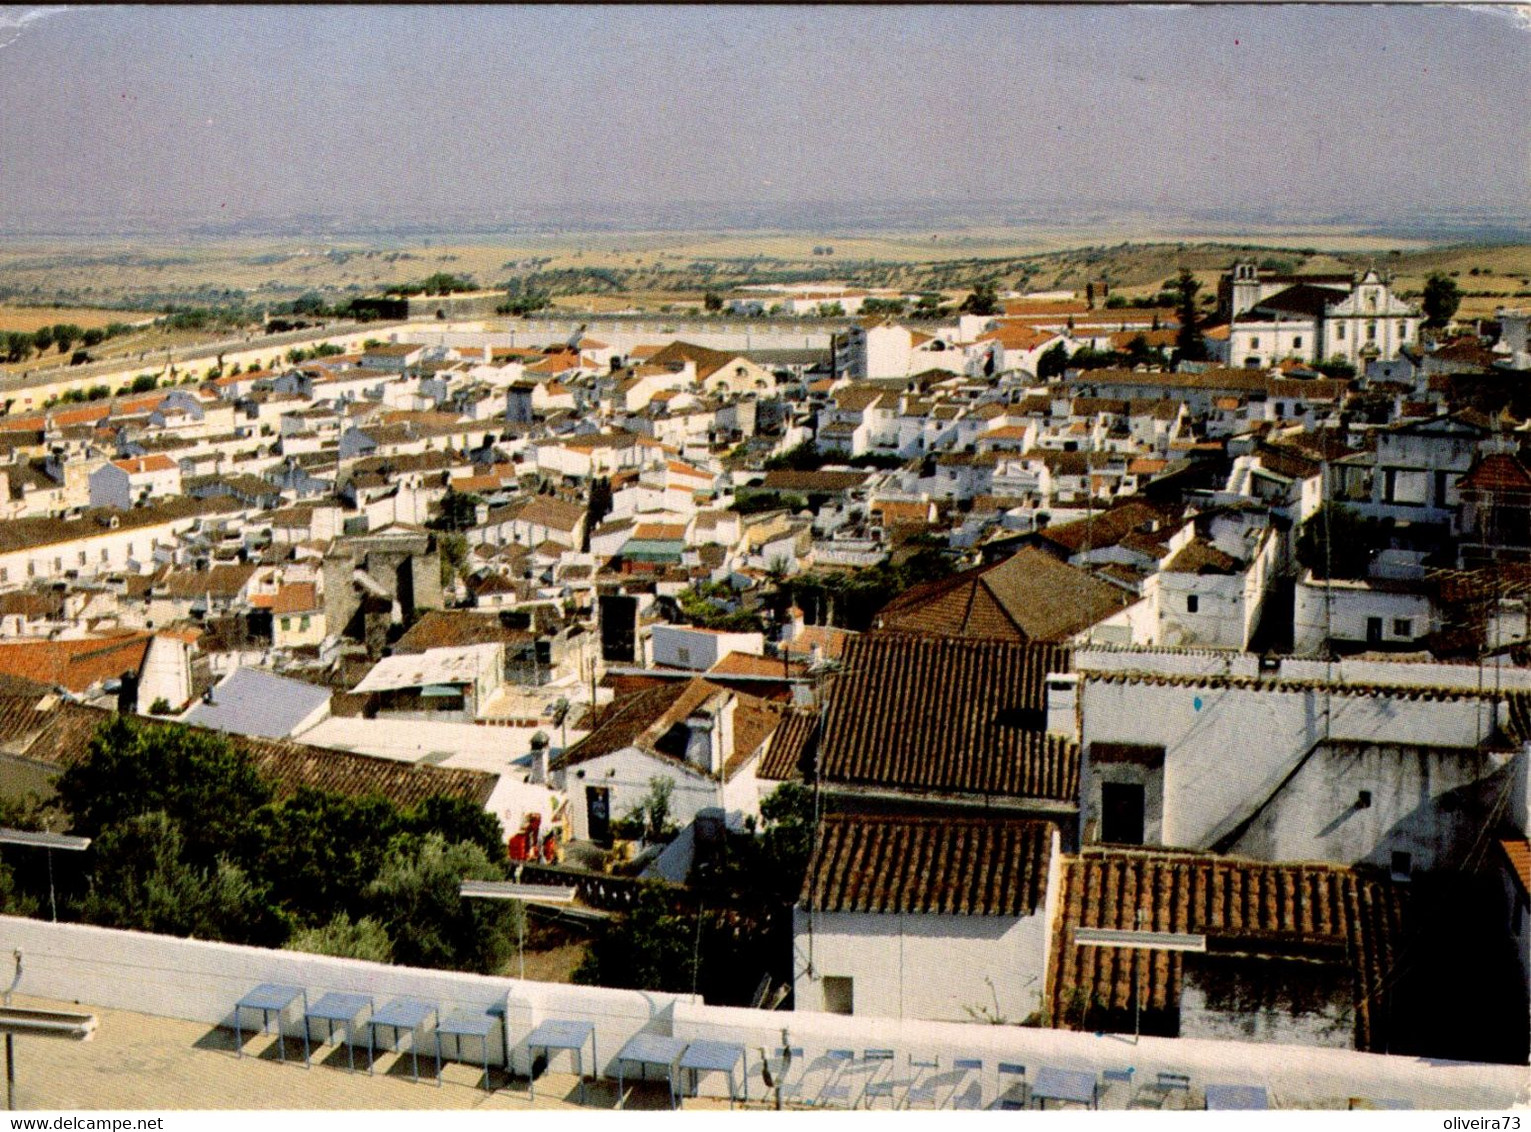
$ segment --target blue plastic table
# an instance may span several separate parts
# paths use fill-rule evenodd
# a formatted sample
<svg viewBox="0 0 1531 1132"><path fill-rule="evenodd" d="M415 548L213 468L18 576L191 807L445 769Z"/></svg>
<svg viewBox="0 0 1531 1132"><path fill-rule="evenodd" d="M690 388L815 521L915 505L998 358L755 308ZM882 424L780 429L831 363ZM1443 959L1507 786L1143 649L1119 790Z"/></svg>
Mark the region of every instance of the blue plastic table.
<svg viewBox="0 0 1531 1132"><path fill-rule="evenodd" d="M1210 1110L1264 1110L1269 1107L1266 1088L1260 1086L1229 1084L1208 1084L1205 1088L1205 1109Z"/></svg>
<svg viewBox="0 0 1531 1132"><path fill-rule="evenodd" d="M370 1073L374 1038L379 1028L388 1028L396 1045L399 1032L408 1029L412 1034L411 1046L415 1082L419 1082L418 1051L419 1031L427 1021L439 1017L438 1007L434 1004L408 999L396 999L372 1014L369 1020L369 1069ZM436 1049L437 1061L437 1085L441 1086L441 1061L440 1044L438 1040Z"/></svg>
<svg viewBox="0 0 1531 1132"><path fill-rule="evenodd" d="M363 1012L372 1013L373 999L366 995L331 992L324 995L311 1007L305 1007L305 1033L307 1033L310 1021L314 1019L325 1021L327 1025L326 1044L332 1038L336 1022L344 1024L349 1068L354 1073L354 1031L356 1022ZM370 1069L370 1046L369 1042L369 1073Z"/></svg>
<svg viewBox="0 0 1531 1132"><path fill-rule="evenodd" d="M581 1104L586 1100L586 1079L583 1070L583 1048L587 1040L590 1042L593 1071L599 1072L599 1065L596 1050L595 1029L592 1023L564 1020L547 1020L535 1027L525 1040L528 1053L529 1099L535 1100L535 1051L540 1050L550 1055L553 1050L571 1050L576 1058L580 1084Z"/></svg>
<svg viewBox="0 0 1531 1132"><path fill-rule="evenodd" d="M1040 1101L1040 1107L1044 1108L1048 1099L1085 1104L1093 1108L1097 1100L1097 1080L1095 1074L1087 1071L1076 1071L1044 1066L1039 1068L1031 1092L1032 1098Z"/></svg>
<svg viewBox="0 0 1531 1132"><path fill-rule="evenodd" d="M638 1064L645 1081L648 1066L657 1065L665 1068L673 1109L675 1105L675 1096L673 1072L677 1062L685 1051L688 1043L682 1039L644 1032L640 1032L629 1039L617 1056L618 1070L618 1107L622 1106L623 1098L624 1066L629 1062Z"/></svg>
<svg viewBox="0 0 1531 1132"><path fill-rule="evenodd" d="M680 1060L679 1067L692 1072L694 1081L704 1072L723 1072L728 1075L730 1091L730 1108L736 1100L735 1067L745 1060L745 1047L741 1044L702 1039L691 1041ZM743 1100L748 1102L748 1077L746 1072L743 1076Z"/></svg>
<svg viewBox="0 0 1531 1132"><path fill-rule="evenodd" d="M492 1091L489 1072L488 1038L500 1020L498 1015L485 1010L480 1012L468 1011L455 1011L438 1024L436 1032L438 1036L438 1054L441 1035L453 1036L456 1041L456 1050L460 1056L460 1039L464 1036L476 1037L480 1040L483 1054L484 1084L486 1091Z"/></svg>
<svg viewBox="0 0 1531 1132"><path fill-rule="evenodd" d="M285 1045L282 1033L281 1018L284 1011L299 997L303 999L305 1016L307 1012L307 995L303 988L274 984L261 984L250 991L236 1003L234 1014L236 1037L236 1055L242 1057L242 1033L240 1023L240 1010L261 1010L263 1033L271 1013L276 1013L279 1059L285 1062ZM304 1033L305 1065L309 1065L310 1057L307 1024L305 1019Z"/></svg>

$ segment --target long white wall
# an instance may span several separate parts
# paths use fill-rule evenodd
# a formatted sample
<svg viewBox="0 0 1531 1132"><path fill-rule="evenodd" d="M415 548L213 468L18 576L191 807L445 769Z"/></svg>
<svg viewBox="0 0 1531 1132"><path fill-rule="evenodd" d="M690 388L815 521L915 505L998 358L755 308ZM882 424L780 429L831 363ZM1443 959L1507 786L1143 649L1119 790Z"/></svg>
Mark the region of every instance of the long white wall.
<svg viewBox="0 0 1531 1132"><path fill-rule="evenodd" d="M506 1002L515 1072L526 1071L525 1051L515 1047L535 1023L552 1017L588 1021L596 1026L597 1062L602 1071L614 1071L614 1055L638 1030L742 1043L746 1047L752 1095L760 1096L760 1050L780 1047L784 1034L812 1063L831 1048L891 1047L902 1067L907 1055L983 1058L991 1078L986 1096L993 1096L993 1064L999 1060L1093 1071L1134 1066L1141 1082L1162 1070L1189 1073L1198 1087L1212 1080L1263 1084L1287 1107L1357 1095L1405 1098L1419 1108L1503 1109L1528 1099L1526 1067L1470 1064L1286 1046L1273 1058L1269 1045L1146 1037L1132 1045L1121 1037L1026 1028L709 1007L675 995L556 985L423 970L0 916L0 955L20 947L25 955L19 994L219 1025L230 1023L233 1002L263 981L304 986L312 1001L327 989L369 993L381 1003L396 995L437 1000L446 1008L485 1008ZM720 1074L703 1078L703 1091L720 1096L727 1088Z"/></svg>

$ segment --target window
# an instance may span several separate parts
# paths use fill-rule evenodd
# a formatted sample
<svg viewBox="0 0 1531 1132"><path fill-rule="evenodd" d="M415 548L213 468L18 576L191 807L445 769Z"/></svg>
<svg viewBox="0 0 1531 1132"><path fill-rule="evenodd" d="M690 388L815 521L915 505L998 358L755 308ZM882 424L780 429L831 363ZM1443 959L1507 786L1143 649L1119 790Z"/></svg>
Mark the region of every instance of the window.
<svg viewBox="0 0 1531 1132"><path fill-rule="evenodd" d="M844 976L826 976L823 980L824 1008L827 1013L846 1015L853 1015L854 997L853 978Z"/></svg>
<svg viewBox="0 0 1531 1132"><path fill-rule="evenodd" d="M686 647L677 647L677 657L681 665L689 665L691 662L690 648Z"/></svg>
<svg viewBox="0 0 1531 1132"><path fill-rule="evenodd" d="M306 615L301 617L300 622L300 631L306 631L310 629L311 618Z"/></svg>
<svg viewBox="0 0 1531 1132"><path fill-rule="evenodd" d="M0 584L8 583L8 569L6 568L0 567Z"/></svg>
<svg viewBox="0 0 1531 1132"><path fill-rule="evenodd" d="M1144 841L1145 787L1138 783L1107 783L1101 786L1101 839L1106 844L1142 845Z"/></svg>
<svg viewBox="0 0 1531 1132"><path fill-rule="evenodd" d="M280 623L282 631L290 631L291 625L291 619L288 617L282 617Z"/></svg>
<svg viewBox="0 0 1531 1132"><path fill-rule="evenodd" d="M1303 339L1300 335L1294 337L1292 343L1293 349L1301 349L1303 346Z"/></svg>
<svg viewBox="0 0 1531 1132"><path fill-rule="evenodd" d="M27 565L27 574L28 578L33 578L36 574L36 564L30 560Z"/></svg>
<svg viewBox="0 0 1531 1132"><path fill-rule="evenodd" d="M1186 608L1188 613L1197 613L1199 610L1199 595L1192 594L1187 596L1186 601Z"/></svg>
<svg viewBox="0 0 1531 1132"><path fill-rule="evenodd" d="M1336 326L1336 337L1337 341L1346 341L1346 324L1342 323L1338 323Z"/></svg>
<svg viewBox="0 0 1531 1132"><path fill-rule="evenodd" d="M1375 342L1377 334L1377 326L1376 322L1368 322L1367 327L1367 342Z"/></svg>
<svg viewBox="0 0 1531 1132"><path fill-rule="evenodd" d="M1391 856L1391 872L1395 878L1408 878L1411 874L1412 858L1410 853L1402 851L1392 851Z"/></svg>
<svg viewBox="0 0 1531 1132"><path fill-rule="evenodd" d="M1396 637L1407 638L1412 638L1412 623L1411 619L1405 618L1393 620L1393 632Z"/></svg>
<svg viewBox="0 0 1531 1132"><path fill-rule="evenodd" d="M100 561L104 564L109 562L109 553L108 548L103 547L100 552Z"/></svg>
<svg viewBox="0 0 1531 1132"><path fill-rule="evenodd" d="M1250 349L1260 349L1260 340L1258 336L1255 336L1250 338Z"/></svg>
<svg viewBox="0 0 1531 1132"><path fill-rule="evenodd" d="M55 573L62 572L62 560L61 556L55 556L53 563L53 569Z"/></svg>
<svg viewBox="0 0 1531 1132"><path fill-rule="evenodd" d="M78 565L83 566L87 564L87 552L83 550L78 552Z"/></svg>

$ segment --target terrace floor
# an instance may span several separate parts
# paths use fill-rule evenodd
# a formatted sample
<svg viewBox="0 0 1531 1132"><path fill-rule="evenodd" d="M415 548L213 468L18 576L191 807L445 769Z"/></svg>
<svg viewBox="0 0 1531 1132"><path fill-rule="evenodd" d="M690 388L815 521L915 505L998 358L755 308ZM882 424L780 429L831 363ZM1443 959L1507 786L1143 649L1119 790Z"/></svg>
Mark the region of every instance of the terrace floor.
<svg viewBox="0 0 1531 1132"><path fill-rule="evenodd" d="M15 1005L92 1012L100 1021L94 1038L84 1043L23 1037L15 1039L15 1106L18 1110L297 1109L354 1110L486 1110L544 1108L614 1108L616 1097L615 1081L589 1082L587 1104L580 1106L578 1082L572 1073L552 1072L538 1080L535 1101L529 1099L525 1079L506 1080L501 1069L491 1068L493 1091L484 1090L482 1069L468 1062L445 1062L440 1088L434 1083L435 1057L421 1057L422 1081L415 1083L409 1053L379 1052L373 1075L365 1073L366 1049L358 1048L357 1072L349 1072L344 1043L313 1047L312 1069L304 1069L301 1039L287 1038L287 1064L280 1063L272 1034L245 1035L245 1057L235 1057L233 1032L204 1024L16 995ZM630 1090L625 1108L662 1109L668 1104L662 1082ZM728 1109L727 1099L687 1098L682 1106L689 1110Z"/></svg>

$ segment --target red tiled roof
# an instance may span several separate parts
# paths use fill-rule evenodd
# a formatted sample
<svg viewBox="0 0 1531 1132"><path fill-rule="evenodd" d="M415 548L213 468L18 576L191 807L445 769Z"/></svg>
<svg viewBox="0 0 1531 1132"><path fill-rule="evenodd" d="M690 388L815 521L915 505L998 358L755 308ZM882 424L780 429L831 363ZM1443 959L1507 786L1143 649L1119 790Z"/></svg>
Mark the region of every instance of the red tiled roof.
<svg viewBox="0 0 1531 1132"><path fill-rule="evenodd" d="M1531 842L1524 838L1517 839L1500 839L1499 845L1515 878L1524 894L1531 897Z"/></svg>
<svg viewBox="0 0 1531 1132"><path fill-rule="evenodd" d="M77 693L83 692L103 681L119 677L128 672L136 674L140 671L152 634L147 632L126 632L110 636L63 640L28 640L0 642L0 673L33 681L50 686L60 686Z"/></svg>
<svg viewBox="0 0 1531 1132"><path fill-rule="evenodd" d="M1056 827L1050 822L985 818L913 817L828 814L822 821L799 901L810 910L824 912L901 913L1016 917L1035 914L1044 901Z"/></svg>
<svg viewBox="0 0 1531 1132"><path fill-rule="evenodd" d="M1357 1049L1386 1048L1382 1025L1386 1012L1379 999L1392 977L1403 941L1403 899L1397 886L1365 879L1348 868L1326 864L1275 864L1187 852L1113 849L1091 850L1065 861L1047 988L1054 1026L1091 1029L1105 1012L1133 1010L1134 966L1144 1011L1178 1010L1183 982L1183 957L1181 952L1076 945L1074 932L1081 927L1205 934L1210 948L1306 959L1320 958L1349 966L1353 973L1354 1038Z"/></svg>
<svg viewBox="0 0 1531 1132"><path fill-rule="evenodd" d="M1077 744L1045 733L1046 674L1070 669L1070 652L1059 646L929 638L891 634L867 634L849 641L825 711L817 768L825 782L909 790L1000 795L1076 801L1079 759Z"/></svg>
<svg viewBox="0 0 1531 1132"><path fill-rule="evenodd" d="M316 583L291 583L281 587L276 595L272 607L273 614L309 613L319 609Z"/></svg>

